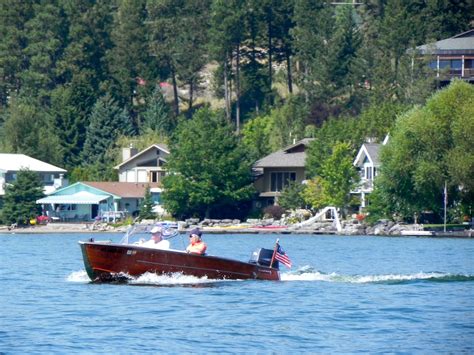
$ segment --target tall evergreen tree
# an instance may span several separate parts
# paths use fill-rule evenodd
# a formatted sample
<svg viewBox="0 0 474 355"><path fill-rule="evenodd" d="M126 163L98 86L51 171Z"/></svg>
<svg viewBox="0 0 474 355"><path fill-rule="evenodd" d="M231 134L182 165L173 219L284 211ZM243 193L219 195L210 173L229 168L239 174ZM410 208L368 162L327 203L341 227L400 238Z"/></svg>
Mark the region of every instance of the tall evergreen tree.
<svg viewBox="0 0 474 355"><path fill-rule="evenodd" d="M6 185L5 192L3 210L2 208L3 219L9 223L16 223L19 225L27 225L30 219L35 218L41 213L41 209L40 205L36 204L36 200L44 196L43 189L37 173L29 170L20 170L17 174L17 178L15 182Z"/></svg>
<svg viewBox="0 0 474 355"><path fill-rule="evenodd" d="M64 143L65 153L65 163L67 167L72 167L78 164L80 160L80 156L86 137L86 129L89 123L88 118L93 106L101 93L101 84L108 77L108 73L105 58L105 53L111 46L109 33L111 20L111 4L104 2L93 2L86 0L64 1L64 10L69 22L67 43L64 53L57 65L58 69L59 81L64 84L56 88L52 95L52 110L59 136Z"/></svg>
<svg viewBox="0 0 474 355"><path fill-rule="evenodd" d="M134 133L130 118L125 109L121 109L110 96L105 96L97 101L91 114L89 127L87 129L87 135L82 154L84 162L92 164L98 163L103 164L110 162L106 155L107 151L112 148L119 135L131 135Z"/></svg>
<svg viewBox="0 0 474 355"><path fill-rule="evenodd" d="M3 142L4 148L11 152L25 154L50 163L58 165L63 165L63 153L59 139L55 132L53 119L49 113L32 98L19 97L21 98L12 98L6 114L6 119L3 128Z"/></svg>
<svg viewBox="0 0 474 355"><path fill-rule="evenodd" d="M50 1L49 0L34 5L35 16L25 24L26 36L28 43L24 51L25 55L28 59L28 69L22 72L21 76L23 83L22 93L29 97L36 97L41 104L46 106L50 104L50 98L51 92L57 84L56 65L62 53L66 38L66 23L64 13L56 1Z"/></svg>
<svg viewBox="0 0 474 355"><path fill-rule="evenodd" d="M242 54L241 53L245 30L243 27L245 14L245 0L233 0L229 1L217 0L213 2L211 10L211 23L210 40L211 52L214 58L220 63L223 68L225 101L227 118L231 119L231 106L232 90L231 79L235 80L235 121L236 131L240 133L240 109L241 87L240 83Z"/></svg>
<svg viewBox="0 0 474 355"><path fill-rule="evenodd" d="M31 2L0 0L0 5L0 98L0 107L5 106L9 97L18 94L21 87L20 73L27 67L27 61L24 55L24 50L27 45L27 41L25 29L25 25L33 16L33 7Z"/></svg>
<svg viewBox="0 0 474 355"><path fill-rule="evenodd" d="M334 30L334 8L326 0L310 0L306 1L296 1L295 6L294 15L295 27L293 32L295 49L299 61L302 67L297 77L299 85L304 89L308 101L317 98L321 101L327 101L332 96L332 85L330 81L329 64L329 46Z"/></svg>
<svg viewBox="0 0 474 355"><path fill-rule="evenodd" d="M119 2L118 7L115 13L111 35L113 46L107 54L108 64L111 75L113 80L109 88L112 94L121 105L125 105L135 117L137 108L143 100L143 94L141 88L146 85L157 76L158 67L155 59L151 56L149 38L146 23L147 19L146 0L127 0Z"/></svg>
<svg viewBox="0 0 474 355"><path fill-rule="evenodd" d="M148 130L156 131L168 136L170 136L177 124L176 119L170 111L168 103L166 103L158 85L148 101L148 104L146 110L142 115L142 123L140 126L140 133L142 134Z"/></svg>
<svg viewBox="0 0 474 355"><path fill-rule="evenodd" d="M161 1L149 1L147 7L149 14L149 30L151 34L151 43L152 53L167 67L173 85L174 99L174 110L176 117L179 113L178 80L182 80L189 87L188 107L192 108L194 97L194 93L200 81L199 71L205 65L205 46L207 38L208 24L208 9L211 1L159 0Z"/></svg>

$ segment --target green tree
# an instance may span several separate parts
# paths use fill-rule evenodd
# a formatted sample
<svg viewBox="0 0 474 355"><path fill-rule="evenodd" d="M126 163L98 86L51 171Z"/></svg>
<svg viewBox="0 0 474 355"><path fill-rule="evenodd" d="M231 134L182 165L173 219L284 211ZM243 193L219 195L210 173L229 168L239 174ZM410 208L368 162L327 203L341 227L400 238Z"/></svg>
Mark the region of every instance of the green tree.
<svg viewBox="0 0 474 355"><path fill-rule="evenodd" d="M306 185L292 181L281 191L281 195L278 198L278 205L287 210L301 208L305 206L305 202L302 195Z"/></svg>
<svg viewBox="0 0 474 355"><path fill-rule="evenodd" d="M144 198L141 204L140 205L139 213L139 217L141 220L146 219L154 219L157 217L155 212L154 214L153 210L153 206L154 206L149 186L147 186L145 190L145 193Z"/></svg>
<svg viewBox="0 0 474 355"><path fill-rule="evenodd" d="M87 130L87 136L82 154L85 162L92 164L107 164L110 160L105 153L112 147L120 135L132 135L134 132L129 116L126 110L120 108L112 98L105 96L97 101L90 118L90 124Z"/></svg>
<svg viewBox="0 0 474 355"><path fill-rule="evenodd" d="M407 219L426 210L441 214L443 207L443 197L444 183L448 185L449 206L460 204L467 210L472 206L474 166L474 149L472 116L474 99L474 90L472 86L457 80L447 88L439 92L427 101L425 106L414 109L398 119L389 143L382 151L381 158L382 167L376 185L379 196L375 202L390 205L390 216L397 215ZM375 209L379 206L374 202L372 208Z"/></svg>
<svg viewBox="0 0 474 355"><path fill-rule="evenodd" d="M167 167L170 173L165 177L163 182L165 191L163 195L165 209L175 215L182 216L196 215L209 217L213 213L218 213L221 208L228 206L237 206L239 202L250 198L254 190L251 181L250 171L251 165L245 154L243 147L233 132L232 127L222 114L205 108L197 111L192 120L184 120L179 124L176 135L171 142L170 154Z"/></svg>
<svg viewBox="0 0 474 355"><path fill-rule="evenodd" d="M3 219L9 223L16 223L19 225L27 225L30 219L35 218L41 213L41 209L40 205L36 204L36 199L37 200L44 196L43 189L37 173L29 170L20 170L17 174L17 180L11 184L7 184L5 190L4 203L2 211L3 215Z"/></svg>
<svg viewBox="0 0 474 355"><path fill-rule="evenodd" d="M319 209L326 206L333 206L345 209L350 205L351 201L350 192L358 181L358 176L357 172L352 164L354 153L349 144L345 143L336 143L332 148L332 153L325 159L321 165L319 175L309 181L307 186L303 194L304 200L315 208Z"/></svg>
<svg viewBox="0 0 474 355"><path fill-rule="evenodd" d="M94 105L103 92L103 84L109 76L105 55L112 45L110 37L110 25L112 21L111 2L93 2L85 0L62 2L69 26L63 54L57 64L58 85L52 93L52 102L51 107L55 122L55 126L64 148L65 158L65 165L70 168L79 165L81 158L81 153L86 137L86 130L89 124L88 119Z"/></svg>
<svg viewBox="0 0 474 355"><path fill-rule="evenodd" d="M55 1L44 1L40 4L34 4L35 16L25 24L26 38L28 43L24 51L25 56L28 60L28 68L21 72L21 76L23 84L22 89L22 94L28 97L32 97L37 98L38 102L47 107L50 103L51 92L58 83L58 79L56 71L57 67L57 63L63 53L67 30L67 25L63 10Z"/></svg>
<svg viewBox="0 0 474 355"><path fill-rule="evenodd" d="M323 180L323 184L326 195L326 202L328 205L345 208L350 204L350 190L354 187L358 180L358 175L353 165L354 150L346 143L336 143L332 149L332 153L324 162L321 167L321 176Z"/></svg>
<svg viewBox="0 0 474 355"><path fill-rule="evenodd" d="M149 48L150 44L146 26L144 24L147 19L146 0L126 0L118 2L118 7L114 14L114 22L110 33L113 46L106 54L108 65L112 80L109 88L110 92L120 105L125 107L132 113L133 118L138 114L134 111L139 109L139 107L144 98L144 93L141 87L145 85L149 87L148 83L158 75L159 69L158 65L152 55Z"/></svg>
<svg viewBox="0 0 474 355"><path fill-rule="evenodd" d="M147 2L149 32L151 37L151 51L163 64L167 69L173 85L174 99L174 108L175 116L179 115L178 80L180 79L189 87L188 106L192 110L194 94L201 79L199 72L206 63L206 47L210 1L159 0Z"/></svg>
<svg viewBox="0 0 474 355"><path fill-rule="evenodd" d="M3 127L3 144L6 149L12 152L25 154L50 163L58 165L62 165L63 159L63 154L60 142L58 137L55 133L55 128L53 123L53 119L45 109L32 99L26 98L12 98L5 116L5 121Z"/></svg>
<svg viewBox="0 0 474 355"><path fill-rule="evenodd" d="M24 55L24 50L27 45L25 25L34 15L32 2L13 2L6 0L0 1L0 102L0 107L7 105L9 96L18 93L21 88L20 74L27 66L27 61Z"/></svg>
<svg viewBox="0 0 474 355"><path fill-rule="evenodd" d="M168 104L161 93L159 86L157 86L149 100L146 109L142 115L142 122L140 126L140 133L142 134L148 130L159 132L164 135L170 136L177 124L177 120L170 111L170 108Z"/></svg>
<svg viewBox="0 0 474 355"><path fill-rule="evenodd" d="M328 1L312 0L308 1L296 1L294 11L295 28L293 29L294 45L296 55L302 66L302 70L298 74L296 78L298 83L304 90L308 100L316 98L323 100L327 100L331 95L331 86L328 69L330 56L329 53L329 44L334 31L334 8Z"/></svg>
<svg viewBox="0 0 474 355"><path fill-rule="evenodd" d="M235 88L235 117L236 131L240 133L241 113L240 115L241 83L241 76L242 44L246 33L244 17L245 19L246 4L244 0L233 0L229 1L219 0L212 1L211 14L210 45L212 57L218 61L223 68L224 96L226 104L226 115L229 120L231 119L231 87ZM233 81L236 84L232 85Z"/></svg>
<svg viewBox="0 0 474 355"><path fill-rule="evenodd" d="M242 141L245 146L250 158L255 161L271 153L270 138L272 123L271 115L265 115L263 116L258 116L247 121L244 126L242 132Z"/></svg>

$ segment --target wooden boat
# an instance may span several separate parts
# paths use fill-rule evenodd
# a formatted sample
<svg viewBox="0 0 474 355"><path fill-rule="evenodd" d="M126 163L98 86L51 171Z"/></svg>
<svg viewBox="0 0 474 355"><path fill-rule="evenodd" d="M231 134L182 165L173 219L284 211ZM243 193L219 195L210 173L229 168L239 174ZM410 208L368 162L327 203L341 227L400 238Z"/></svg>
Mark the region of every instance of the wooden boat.
<svg viewBox="0 0 474 355"><path fill-rule="evenodd" d="M216 256L189 254L184 251L172 249L159 249L147 247L139 243L131 241L131 234L136 235L134 226L133 231L129 231L119 244L108 241L96 241L92 240L79 242L82 251L85 267L88 275L92 281L111 281L121 279L125 277L136 277L146 273L167 274L179 273L212 279L243 279L280 280L279 262L273 259L272 268L270 265L273 254L273 250L261 248L253 253L249 262L245 262Z"/></svg>

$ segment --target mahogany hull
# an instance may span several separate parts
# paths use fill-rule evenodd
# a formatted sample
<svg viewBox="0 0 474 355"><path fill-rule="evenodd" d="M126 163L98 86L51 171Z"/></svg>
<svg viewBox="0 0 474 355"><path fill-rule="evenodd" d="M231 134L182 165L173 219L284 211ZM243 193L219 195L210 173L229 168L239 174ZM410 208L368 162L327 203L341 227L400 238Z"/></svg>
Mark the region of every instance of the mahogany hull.
<svg viewBox="0 0 474 355"><path fill-rule="evenodd" d="M80 242L85 266L89 277L94 281L103 281L112 280L117 274L124 273L135 277L148 272L159 274L181 273L198 277L207 277L211 279L245 279L280 280L279 269L246 262L212 256L190 254L178 251L154 249L132 245L113 244L97 242Z"/></svg>

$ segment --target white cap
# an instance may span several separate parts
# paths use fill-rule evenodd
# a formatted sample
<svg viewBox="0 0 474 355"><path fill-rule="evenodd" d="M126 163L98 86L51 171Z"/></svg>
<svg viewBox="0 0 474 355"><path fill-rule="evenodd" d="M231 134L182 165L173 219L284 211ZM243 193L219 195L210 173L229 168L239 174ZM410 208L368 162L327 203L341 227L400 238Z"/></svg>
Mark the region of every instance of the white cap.
<svg viewBox="0 0 474 355"><path fill-rule="evenodd" d="M156 226L152 228L150 232L153 234L161 232L161 228L157 226Z"/></svg>

